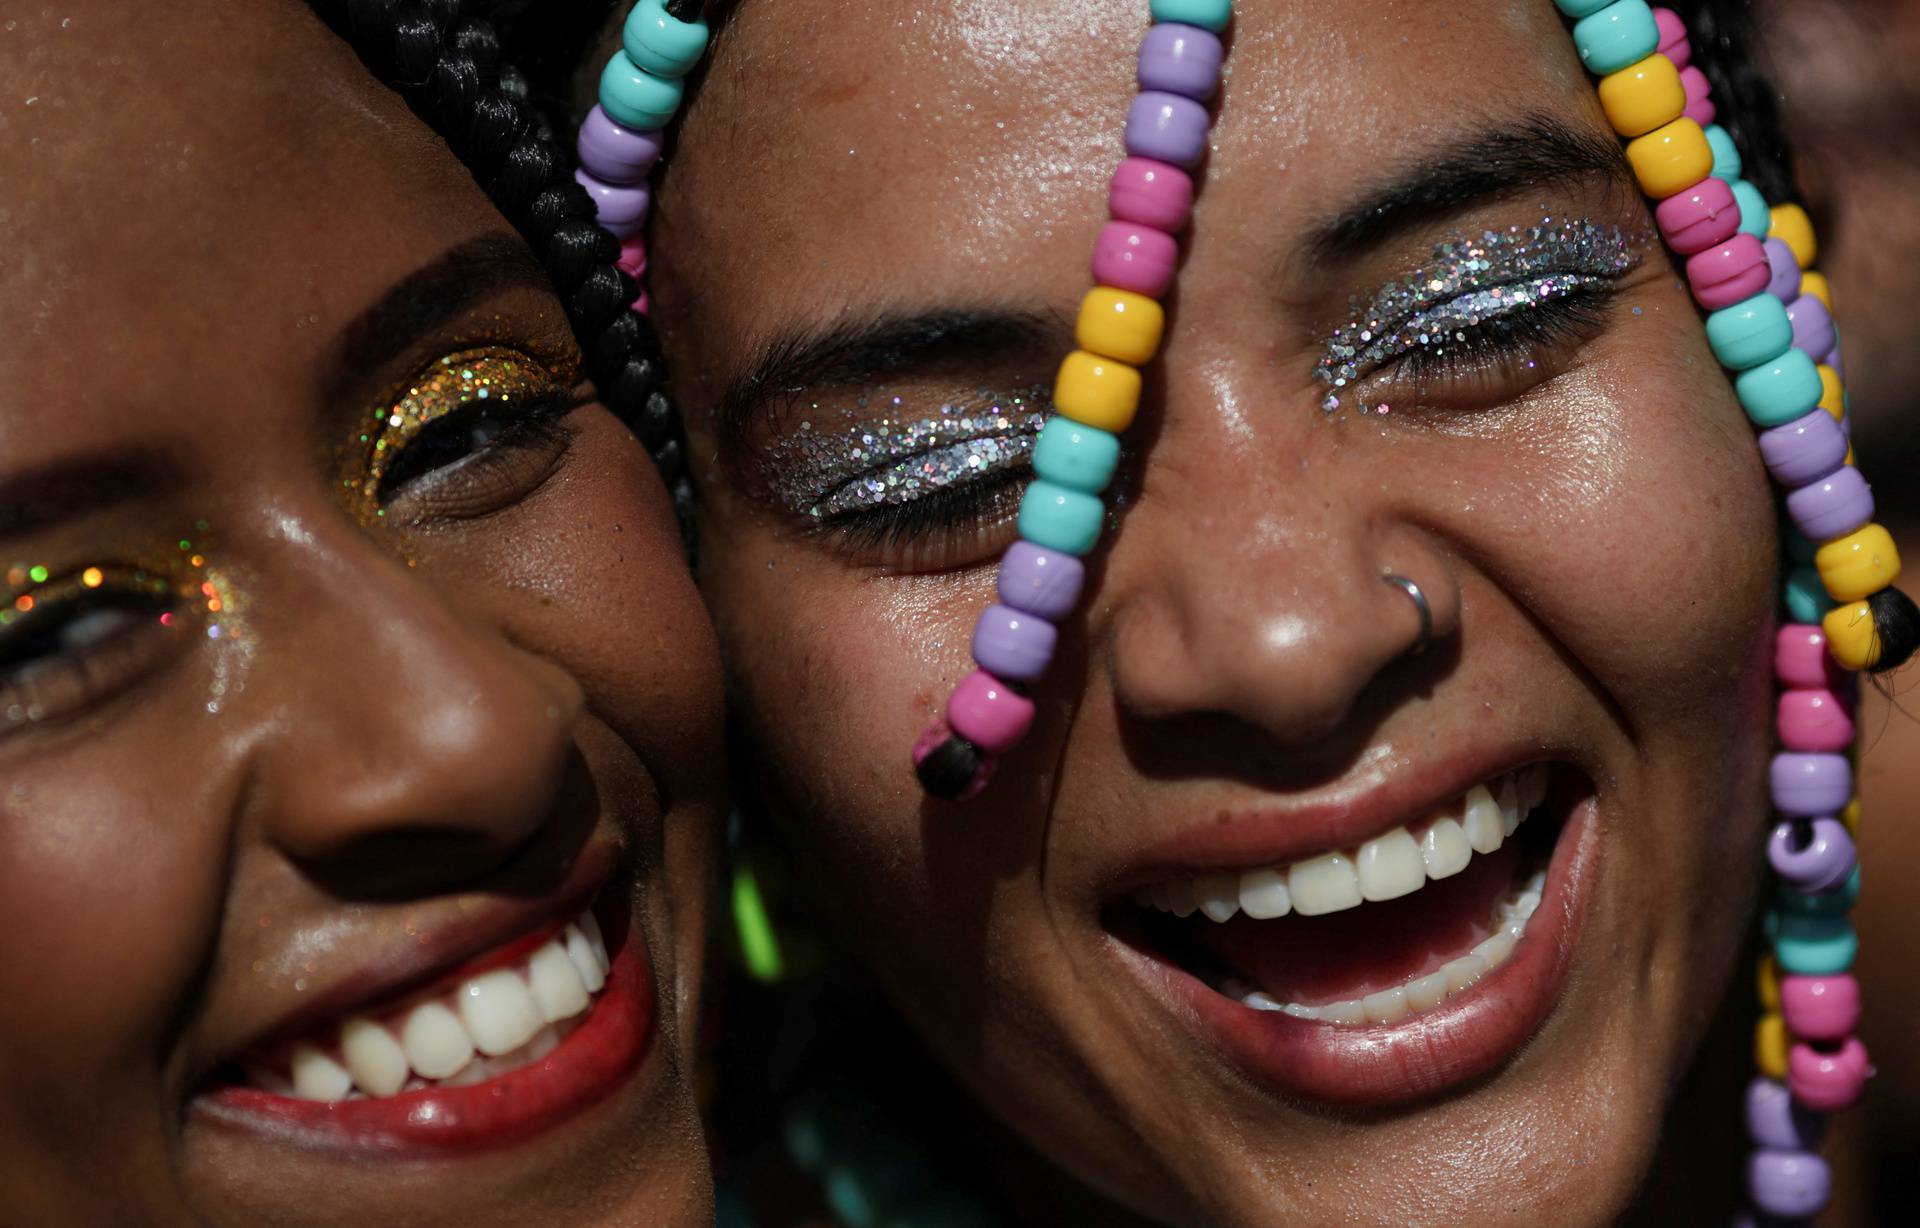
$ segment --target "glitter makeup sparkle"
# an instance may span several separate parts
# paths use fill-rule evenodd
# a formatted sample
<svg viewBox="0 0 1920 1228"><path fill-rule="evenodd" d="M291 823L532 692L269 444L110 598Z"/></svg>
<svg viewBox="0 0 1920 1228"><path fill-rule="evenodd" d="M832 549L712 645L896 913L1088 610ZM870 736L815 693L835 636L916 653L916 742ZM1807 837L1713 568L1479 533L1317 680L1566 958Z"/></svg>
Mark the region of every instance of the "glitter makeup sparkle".
<svg viewBox="0 0 1920 1228"><path fill-rule="evenodd" d="M1636 264L1635 242L1619 228L1585 220L1558 220L1548 215L1537 225L1492 231L1435 246L1430 265L1387 284L1370 296L1353 299L1354 319L1334 331L1313 371L1316 378L1331 387L1321 405L1329 412L1341 406L1339 391L1369 372L1416 348L1442 356L1449 345L1464 343L1471 328L1614 280Z"/></svg>

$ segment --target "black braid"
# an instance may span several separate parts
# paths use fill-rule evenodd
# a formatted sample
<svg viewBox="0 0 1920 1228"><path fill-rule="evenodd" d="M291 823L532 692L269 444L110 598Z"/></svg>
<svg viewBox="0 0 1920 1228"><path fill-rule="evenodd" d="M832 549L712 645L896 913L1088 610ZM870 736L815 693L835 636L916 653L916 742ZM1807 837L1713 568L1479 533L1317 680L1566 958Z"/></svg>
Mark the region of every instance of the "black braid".
<svg viewBox="0 0 1920 1228"><path fill-rule="evenodd" d="M587 369L605 403L644 443L666 482L684 529L691 533L691 493L679 416L665 393L666 371L651 323L629 309L639 288L616 264L619 242L596 224L593 200L574 179L570 159L554 144L549 123L531 104L527 78L500 56L500 40L490 23L471 14L469 0L308 0L323 19L351 44L369 69L400 94L464 162L495 204L542 260L583 348ZM700 14L700 0L668 0L667 10L682 19Z"/></svg>

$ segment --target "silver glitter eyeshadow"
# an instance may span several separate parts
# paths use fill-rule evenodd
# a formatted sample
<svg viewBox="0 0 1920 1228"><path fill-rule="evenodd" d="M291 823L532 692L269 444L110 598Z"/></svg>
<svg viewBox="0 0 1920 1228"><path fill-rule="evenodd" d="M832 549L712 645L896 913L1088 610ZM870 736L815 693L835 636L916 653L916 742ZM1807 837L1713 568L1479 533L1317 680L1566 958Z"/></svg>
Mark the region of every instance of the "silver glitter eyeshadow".
<svg viewBox="0 0 1920 1228"><path fill-rule="evenodd" d="M1537 225L1494 231L1436 246L1429 266L1386 285L1369 297L1354 299L1354 319L1334 331L1313 373L1332 388L1322 405L1330 411L1339 407L1339 390L1380 365L1417 347L1444 354L1446 346L1465 341L1467 330L1486 321L1510 315L1581 289L1610 282L1635 264L1633 244L1621 229L1588 221L1547 218Z"/></svg>
<svg viewBox="0 0 1920 1228"><path fill-rule="evenodd" d="M958 483L1026 464L1044 420L1045 387L1003 396L983 389L967 400L942 404L935 416L902 418L907 399L891 395L863 396L850 411L837 411L850 417L880 409L888 415L839 428L821 428L809 417L770 449L773 493L778 503L795 514L822 519L867 508L907 503ZM814 416L835 416L834 408L814 405Z"/></svg>

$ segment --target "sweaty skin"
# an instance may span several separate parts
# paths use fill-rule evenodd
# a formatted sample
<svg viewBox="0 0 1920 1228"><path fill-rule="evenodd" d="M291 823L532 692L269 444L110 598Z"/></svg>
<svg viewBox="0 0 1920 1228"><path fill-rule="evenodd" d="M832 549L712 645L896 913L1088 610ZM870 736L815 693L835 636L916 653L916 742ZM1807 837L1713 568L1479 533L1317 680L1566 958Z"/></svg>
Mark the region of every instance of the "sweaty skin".
<svg viewBox="0 0 1920 1228"><path fill-rule="evenodd" d="M710 1224L710 1180L693 1095L692 1049L719 784L720 668L664 490L643 448L572 376L579 360L561 308L517 238L450 152L302 4L196 0L136 15L101 1L9 11L0 54L8 101L0 125L0 553L12 605L72 574L96 616L59 635L18 619L0 631L0 1220L39 1224ZM482 1155L383 1162L217 1121L204 1100L246 1050L309 1003L386 975L423 944L553 912L563 883L611 865L607 908L627 915L653 969L645 1062L581 1113ZM446 355L491 346L577 402L558 435L492 463L444 455L378 504L351 487L368 422ZM452 273L370 327L355 320L421 269ZM162 577L157 597L130 577Z"/></svg>
<svg viewBox="0 0 1920 1228"><path fill-rule="evenodd" d="M1053 1171L1006 1192L1034 1221L1224 1225L1605 1223L1625 1213L1661 1142L1668 1099L1725 992L1759 877L1774 514L1749 430L1631 184L1601 168L1420 215L1346 255L1312 243L1323 227L1426 159L1459 166L1458 141L1543 119L1617 149L1552 4L1240 3L1219 116L1169 321L1085 600L1038 695L1039 724L984 796L960 810L921 797L906 752L969 665L968 636L1010 532L1010 500L918 520L822 524L781 504L770 462L800 432L905 395L915 419L974 389L1045 383L1067 348L1122 131L1145 5L1117 0L929 4L896 0L741 5L690 110L661 195L653 281L700 479L704 576L769 811L844 935L929 1044ZM1366 1105L1241 1066L1191 1012L1158 990L1113 923L1167 841L1255 825L1284 834L1298 814L1419 791L1463 762L1555 761L1590 792L1575 897L1542 909L1567 918L1570 966L1539 1020L1492 1062L1457 1062L1447 1036L1354 1092ZM1394 382L1328 413L1312 369L1354 299L1425 264L1437 244L1551 217L1586 218L1635 237L1636 261L1605 306L1516 363ZM967 310L1027 322L1001 344L817 378L748 383L757 360L831 325ZM1417 622L1383 569L1414 578L1433 603L1435 650L1409 658ZM1679 1192L1703 1218L1735 1180L1693 1175ZM1736 1099L1700 1119L1736 1131ZM808 72L780 72L804 45Z"/></svg>

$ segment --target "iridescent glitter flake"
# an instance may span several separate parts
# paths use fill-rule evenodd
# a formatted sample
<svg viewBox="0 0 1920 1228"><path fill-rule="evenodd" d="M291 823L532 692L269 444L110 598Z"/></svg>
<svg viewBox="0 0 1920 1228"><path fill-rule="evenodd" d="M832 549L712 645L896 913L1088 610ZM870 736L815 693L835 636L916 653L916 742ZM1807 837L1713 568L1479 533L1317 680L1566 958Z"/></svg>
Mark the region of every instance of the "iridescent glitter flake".
<svg viewBox="0 0 1920 1228"><path fill-rule="evenodd" d="M866 508L903 504L959 483L1026 464L1035 438L1045 421L1046 389L1034 388L1008 396L983 389L964 401L943 403L936 414L918 419L900 416L907 410L905 398L887 393L859 398L849 412L817 404L808 407L810 415L769 450L774 498L792 513L822 520ZM837 429L816 427L814 419L843 413L856 418L878 408L888 415Z"/></svg>
<svg viewBox="0 0 1920 1228"><path fill-rule="evenodd" d="M1419 348L1437 355L1469 339L1469 329L1616 279L1635 264L1634 244L1621 229L1585 220L1558 220L1550 216L1537 225L1494 231L1436 246L1430 265L1353 301L1354 319L1334 331L1313 374L1331 388L1321 405L1330 411L1340 407L1340 390L1391 359Z"/></svg>

